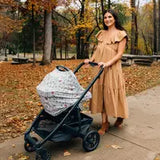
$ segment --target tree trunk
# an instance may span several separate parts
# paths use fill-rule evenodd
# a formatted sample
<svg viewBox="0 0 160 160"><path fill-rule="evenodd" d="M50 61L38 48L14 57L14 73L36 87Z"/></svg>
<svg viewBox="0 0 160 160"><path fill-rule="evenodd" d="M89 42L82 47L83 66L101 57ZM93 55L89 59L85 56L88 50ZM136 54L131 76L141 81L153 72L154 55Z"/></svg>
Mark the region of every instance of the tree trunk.
<svg viewBox="0 0 160 160"><path fill-rule="evenodd" d="M56 48L56 43L57 31L57 27L58 26L54 25L52 27L52 37L53 35L52 39L53 43L52 44L52 53L51 62L53 59L57 59ZM52 18L54 21L53 11L52 13Z"/></svg>
<svg viewBox="0 0 160 160"><path fill-rule="evenodd" d="M108 9L112 8L109 6L111 6L111 2L112 1L108 0Z"/></svg>
<svg viewBox="0 0 160 160"><path fill-rule="evenodd" d="M51 53L52 37L52 17L51 19L52 12L48 13L46 10L44 13L44 22L45 20L44 25L45 26L44 29L45 29L44 34L45 34L44 37L44 49L42 63L40 64L45 65L52 63L51 62Z"/></svg>
<svg viewBox="0 0 160 160"><path fill-rule="evenodd" d="M60 59L62 59L63 58L62 53L62 37L60 35Z"/></svg>
<svg viewBox="0 0 160 160"><path fill-rule="evenodd" d="M81 51L82 59L85 59L84 46L85 48L84 38L85 32L83 31L81 31L81 47L80 45Z"/></svg>
<svg viewBox="0 0 160 160"><path fill-rule="evenodd" d="M142 36L144 40L145 48L147 54L149 54L149 51L146 38L144 33L143 32L142 30Z"/></svg>
<svg viewBox="0 0 160 160"><path fill-rule="evenodd" d="M101 4L102 16L104 12L104 0L101 0ZM104 18L105 17L103 17L102 22Z"/></svg>
<svg viewBox="0 0 160 160"><path fill-rule="evenodd" d="M135 39L134 43L135 49L135 54L138 54L138 27L137 18L137 14L135 14Z"/></svg>
<svg viewBox="0 0 160 160"><path fill-rule="evenodd" d="M80 44L80 34L81 30L79 28L76 34L76 40L77 42L76 47L77 55L77 59L81 59L82 55L81 57Z"/></svg>
<svg viewBox="0 0 160 160"><path fill-rule="evenodd" d="M137 54L137 49L138 45L137 47L138 41L138 35L137 20L136 13L135 9L136 11L135 4L135 0L131 0L132 15L131 28L131 54Z"/></svg>
<svg viewBox="0 0 160 160"><path fill-rule="evenodd" d="M153 51L154 49L153 54L157 54L157 27L156 14L156 0L153 0L153 31L154 29L153 33L154 31L153 37L154 35L154 42L153 47L154 45L153 49Z"/></svg>
<svg viewBox="0 0 160 160"><path fill-rule="evenodd" d="M158 0L158 9L159 7L158 13L159 17L158 18L158 52L160 55L160 0Z"/></svg>
<svg viewBox="0 0 160 160"><path fill-rule="evenodd" d="M84 31L81 30L83 29L78 29L76 36L77 38L77 59L84 59L84 38L83 40L84 35ZM82 0L81 5L80 17L80 21L83 22L84 20L84 16L85 4L85 0Z"/></svg>
<svg viewBox="0 0 160 160"><path fill-rule="evenodd" d="M87 41L85 44L84 50L85 56L84 54L85 59L88 58L89 58L89 43Z"/></svg>
<svg viewBox="0 0 160 160"><path fill-rule="evenodd" d="M56 59L57 58L56 47L55 42L53 45L53 59Z"/></svg>
<svg viewBox="0 0 160 160"><path fill-rule="evenodd" d="M68 55L68 42L66 36L65 38L65 59L69 58Z"/></svg>
<svg viewBox="0 0 160 160"><path fill-rule="evenodd" d="M32 26L33 40L33 65L34 67L36 63L35 54L35 30L34 17L34 6L32 3Z"/></svg>
<svg viewBox="0 0 160 160"><path fill-rule="evenodd" d="M95 9L96 13L95 16L96 24L99 30L101 30L100 25L99 27L98 14L98 0L96 0L96 5Z"/></svg>

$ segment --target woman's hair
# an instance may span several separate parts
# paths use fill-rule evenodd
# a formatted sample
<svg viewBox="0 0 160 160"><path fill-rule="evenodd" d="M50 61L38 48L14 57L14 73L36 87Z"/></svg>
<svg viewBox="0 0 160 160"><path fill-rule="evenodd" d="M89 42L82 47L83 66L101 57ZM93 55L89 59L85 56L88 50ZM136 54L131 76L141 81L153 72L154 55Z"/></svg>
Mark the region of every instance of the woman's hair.
<svg viewBox="0 0 160 160"><path fill-rule="evenodd" d="M126 30L122 27L117 15L117 14L114 10L110 9L106 10L105 10L103 14L103 16L104 18L104 15L108 12L109 13L114 17L115 21L115 27L120 30L124 30L126 33ZM103 18L103 20L103 24L104 30L108 30L108 27L105 25L104 20ZM128 43L128 36L126 36L126 39ZM128 49L128 44L127 47Z"/></svg>
<svg viewBox="0 0 160 160"><path fill-rule="evenodd" d="M120 30L126 30L121 26L121 22L120 24L117 14L114 10L110 9L109 10L105 10L103 14L103 16L104 18L104 15L108 12L109 13L114 17L115 21L115 27ZM103 18L103 20L103 24L104 30L108 30L108 27L105 25L104 20Z"/></svg>

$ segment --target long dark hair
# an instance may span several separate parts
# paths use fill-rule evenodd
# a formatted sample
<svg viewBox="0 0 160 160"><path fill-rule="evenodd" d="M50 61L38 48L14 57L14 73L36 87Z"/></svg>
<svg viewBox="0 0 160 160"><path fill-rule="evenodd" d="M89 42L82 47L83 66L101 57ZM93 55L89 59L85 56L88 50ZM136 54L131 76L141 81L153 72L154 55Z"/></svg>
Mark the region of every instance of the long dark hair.
<svg viewBox="0 0 160 160"><path fill-rule="evenodd" d="M118 18L117 14L114 10L110 9L106 10L105 10L103 14L103 17L104 18L104 16L107 12L109 13L114 17L115 21L115 27L120 30L125 30L121 25L121 24ZM103 24L104 30L108 30L108 27L105 25L104 20L104 19L103 19Z"/></svg>
<svg viewBox="0 0 160 160"><path fill-rule="evenodd" d="M104 16L107 12L109 13L114 17L115 21L115 27L120 30L123 30L127 33L126 31L122 26L120 22L116 12L114 10L110 9L106 10L105 10L103 14L103 17L104 18ZM103 24L104 30L108 30L108 27L105 25L104 20L104 19L103 19ZM126 36L126 39L128 43L128 36ZM126 48L128 48L128 45L126 45Z"/></svg>

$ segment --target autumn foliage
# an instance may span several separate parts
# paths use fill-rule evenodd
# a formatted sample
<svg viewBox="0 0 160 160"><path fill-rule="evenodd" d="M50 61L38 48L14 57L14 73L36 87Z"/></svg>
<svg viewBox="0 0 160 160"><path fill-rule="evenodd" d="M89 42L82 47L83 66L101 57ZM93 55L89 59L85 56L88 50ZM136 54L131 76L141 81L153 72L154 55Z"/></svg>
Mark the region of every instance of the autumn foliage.
<svg viewBox="0 0 160 160"><path fill-rule="evenodd" d="M13 138L23 134L26 130L31 124L33 120L39 112L42 107L40 101L39 97L36 91L36 86L41 82L45 75L55 69L55 66L59 65L63 65L73 70L75 69L82 60L73 60L67 61L53 61L51 65L45 66L41 66L37 63L35 68L31 65L33 64L13 65L8 62L4 62L0 63L0 73L1 77L0 82L0 136L0 143L6 139ZM132 65L131 67L127 67L123 68L124 75L125 79L126 89L127 95L132 95L140 92L157 84L160 84L160 63L155 63L150 67ZM76 74L79 81L82 86L85 87L90 83L93 77L93 69L90 67L84 67Z"/></svg>

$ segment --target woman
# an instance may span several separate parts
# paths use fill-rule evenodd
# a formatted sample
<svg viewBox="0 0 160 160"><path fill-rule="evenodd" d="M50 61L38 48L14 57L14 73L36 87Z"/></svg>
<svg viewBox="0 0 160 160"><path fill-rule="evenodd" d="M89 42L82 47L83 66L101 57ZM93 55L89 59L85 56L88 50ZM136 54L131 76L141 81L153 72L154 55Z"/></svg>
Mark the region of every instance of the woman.
<svg viewBox="0 0 160 160"><path fill-rule="evenodd" d="M125 83L123 77L121 63L121 58L126 46L127 40L128 40L127 35L124 29L120 24L118 20L118 18L116 14L113 10L107 10L104 14L104 19L103 23L104 27L104 30L100 30L96 36L98 40L98 44L96 49L93 55L90 59L86 59L83 61L87 64L90 62L97 62L99 66L103 65L104 69L104 71L100 77L95 83L92 88L92 97L91 101L90 106L91 113L101 113L102 117L102 124L101 129L97 132L101 135L103 135L108 131L109 127L108 116L116 117L117 119L114 125L115 127L119 127L123 122L123 118L128 118L128 108L126 100L125 89Z"/></svg>

